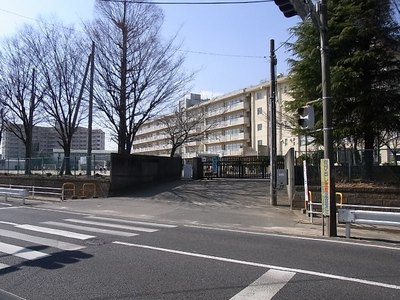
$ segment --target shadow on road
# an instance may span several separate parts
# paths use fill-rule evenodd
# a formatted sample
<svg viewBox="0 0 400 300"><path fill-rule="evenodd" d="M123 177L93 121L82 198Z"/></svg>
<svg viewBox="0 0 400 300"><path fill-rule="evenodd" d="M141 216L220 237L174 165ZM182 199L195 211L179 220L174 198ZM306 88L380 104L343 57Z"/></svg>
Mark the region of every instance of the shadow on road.
<svg viewBox="0 0 400 300"><path fill-rule="evenodd" d="M252 179L212 179L214 180L179 181L141 188L135 191L118 196L127 197L141 198L147 200L172 201L194 205L223 206L229 206L235 208L241 208L246 207L251 208L264 207L262 208L270 207L269 200L270 186L268 180ZM287 195L282 191L278 201L278 206L289 206Z"/></svg>

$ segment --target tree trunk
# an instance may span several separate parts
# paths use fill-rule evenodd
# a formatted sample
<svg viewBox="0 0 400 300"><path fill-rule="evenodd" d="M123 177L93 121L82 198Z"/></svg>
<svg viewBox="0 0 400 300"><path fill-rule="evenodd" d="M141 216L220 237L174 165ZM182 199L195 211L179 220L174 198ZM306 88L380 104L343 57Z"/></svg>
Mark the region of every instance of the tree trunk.
<svg viewBox="0 0 400 300"><path fill-rule="evenodd" d="M121 22L120 28L122 32L122 44L121 67L120 93L120 106L119 115L120 121L119 126L118 149L118 153L123 154L129 154L131 149L127 149L128 147L127 133L126 107L127 98L126 100L126 94L127 86L126 88L127 78L127 68L128 34L126 20L127 3L124 1L124 13L123 22Z"/></svg>
<svg viewBox="0 0 400 300"><path fill-rule="evenodd" d="M31 167L32 149L32 130L31 128L31 132L27 132L27 134L25 146L25 173L26 175L30 175L31 173Z"/></svg>
<svg viewBox="0 0 400 300"><path fill-rule="evenodd" d="M367 132L366 134L365 132L365 140L364 161L364 179L371 180L373 177L373 167L374 147L374 135L371 133Z"/></svg>
<svg viewBox="0 0 400 300"><path fill-rule="evenodd" d="M65 155L65 175L72 175L71 168L71 155L70 146L64 151Z"/></svg>

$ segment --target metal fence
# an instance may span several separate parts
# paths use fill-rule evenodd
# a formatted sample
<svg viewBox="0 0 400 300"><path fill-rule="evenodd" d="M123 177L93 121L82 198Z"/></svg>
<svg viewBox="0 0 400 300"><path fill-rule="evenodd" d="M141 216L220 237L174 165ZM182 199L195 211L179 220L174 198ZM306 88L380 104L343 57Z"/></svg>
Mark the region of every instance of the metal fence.
<svg viewBox="0 0 400 300"><path fill-rule="evenodd" d="M364 150L356 150L352 148L348 148L344 149L334 149L334 163L337 165L345 165L360 166L364 165L368 157L372 157L373 165L379 165L400 166L400 151L391 151L388 149ZM296 151L295 154L297 161L297 165L302 165L302 160L307 159L308 163L312 165L318 165L320 160L320 159L324 158L324 150L319 150L317 151Z"/></svg>
<svg viewBox="0 0 400 300"><path fill-rule="evenodd" d="M25 174L26 169L30 170L29 175L43 175L41 176L59 175L60 171L62 168L63 164L65 165L67 158L62 156L50 157L17 158L12 158L0 159L0 172L10 174ZM91 160L91 175L95 175L96 173L104 175L109 175L110 163L110 155L92 155ZM86 174L87 172L87 158L89 157L76 155L69 158L72 174L76 176Z"/></svg>
<svg viewBox="0 0 400 300"><path fill-rule="evenodd" d="M205 157L202 163L204 176L207 177L234 178L270 178L270 173L269 169L270 163L270 156L249 156L245 157L233 156L219 157ZM284 168L284 157L279 156L277 159L277 168Z"/></svg>
<svg viewBox="0 0 400 300"><path fill-rule="evenodd" d="M335 149L334 156L335 176L337 181L350 181L366 179L376 182L395 183L400 183L400 157L385 149L373 150ZM307 160L308 171L311 182L315 179L319 183L320 173L320 160L325 157L323 151L311 151L305 152L297 151L295 154L295 165L297 169L296 173L297 177L301 177L303 160ZM372 159L372 166L368 171L366 162L368 158Z"/></svg>

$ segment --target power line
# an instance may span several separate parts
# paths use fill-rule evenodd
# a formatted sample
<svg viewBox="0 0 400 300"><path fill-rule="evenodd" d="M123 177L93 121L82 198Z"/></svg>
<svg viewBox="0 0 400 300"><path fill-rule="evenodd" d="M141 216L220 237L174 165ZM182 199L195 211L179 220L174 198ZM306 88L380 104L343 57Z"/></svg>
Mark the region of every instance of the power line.
<svg viewBox="0 0 400 300"><path fill-rule="evenodd" d="M126 2L127 3L146 4L167 5L225 5L246 4L255 4L272 2L274 0L260 0L238 1L211 1L193 2L183 1L185 2L179 1L145 1L125 0L101 0L99 1L106 2L118 2L122 3Z"/></svg>
<svg viewBox="0 0 400 300"><path fill-rule="evenodd" d="M279 47L275 49L275 53L276 52L281 48L288 43L288 42L295 34L296 33L292 33Z"/></svg>
<svg viewBox="0 0 400 300"><path fill-rule="evenodd" d="M22 15L14 12L3 9L0 8L0 11L2 11L6 13L10 14L23 18L35 21L39 21L38 20L33 18Z"/></svg>
<svg viewBox="0 0 400 300"><path fill-rule="evenodd" d="M212 56L229 57L243 58L258 59L264 59L267 57L265 56L248 55L230 54L219 53L207 52L200 51L186 50L182 50L178 49L177 51L188 53L199 54Z"/></svg>
<svg viewBox="0 0 400 300"><path fill-rule="evenodd" d="M83 33L83 31L78 30L75 28L68 27L64 26L57 25L53 23L49 23L43 20L37 19L23 15L10 11L3 9L0 8L0 11L10 14L26 19L40 23L46 25L50 25L57 26L61 28L74 31Z"/></svg>

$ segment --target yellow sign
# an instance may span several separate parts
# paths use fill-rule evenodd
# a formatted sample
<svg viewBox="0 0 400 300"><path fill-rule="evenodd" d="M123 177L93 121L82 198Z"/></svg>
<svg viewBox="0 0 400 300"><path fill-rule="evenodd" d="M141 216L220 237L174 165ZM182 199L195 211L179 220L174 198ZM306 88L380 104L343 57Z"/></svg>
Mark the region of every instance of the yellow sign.
<svg viewBox="0 0 400 300"><path fill-rule="evenodd" d="M322 212L324 216L330 216L330 167L330 163L329 159L321 159L320 168L321 166L321 194L322 208Z"/></svg>

